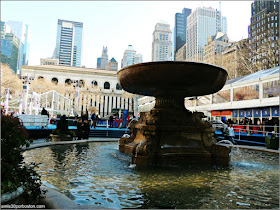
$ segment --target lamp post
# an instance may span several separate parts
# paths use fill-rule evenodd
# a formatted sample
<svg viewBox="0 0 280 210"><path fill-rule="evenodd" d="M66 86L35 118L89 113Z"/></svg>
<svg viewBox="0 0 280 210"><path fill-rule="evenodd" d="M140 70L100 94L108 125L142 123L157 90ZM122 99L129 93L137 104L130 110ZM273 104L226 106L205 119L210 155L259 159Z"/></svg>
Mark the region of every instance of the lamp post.
<svg viewBox="0 0 280 210"><path fill-rule="evenodd" d="M136 93L135 97L134 108L134 115L137 119L138 113L138 97L139 97Z"/></svg>
<svg viewBox="0 0 280 210"><path fill-rule="evenodd" d="M28 74L26 75L28 76L24 76L20 77L25 80L23 82L24 96L24 110L23 110L25 114L27 111L28 99L28 95L30 80L34 80L34 78L30 78Z"/></svg>
<svg viewBox="0 0 280 210"><path fill-rule="evenodd" d="M75 89L75 102L74 115L77 115L78 114L79 102L79 92L80 82L79 80L75 80L70 82L74 84L73 86Z"/></svg>
<svg viewBox="0 0 280 210"><path fill-rule="evenodd" d="M10 92L9 88L6 88L5 91L6 91L5 102L5 114L7 115L8 114L9 104Z"/></svg>
<svg viewBox="0 0 280 210"><path fill-rule="evenodd" d="M19 114L22 114L22 110L23 106L22 107L23 99L23 94L20 94L19 97Z"/></svg>

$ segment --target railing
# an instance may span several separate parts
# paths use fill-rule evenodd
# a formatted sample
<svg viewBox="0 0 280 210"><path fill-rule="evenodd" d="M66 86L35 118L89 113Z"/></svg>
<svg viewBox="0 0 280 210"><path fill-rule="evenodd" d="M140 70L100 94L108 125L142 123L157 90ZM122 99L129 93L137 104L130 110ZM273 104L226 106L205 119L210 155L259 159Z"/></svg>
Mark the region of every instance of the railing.
<svg viewBox="0 0 280 210"><path fill-rule="evenodd" d="M262 125L245 125L233 124L232 126L234 129L234 131L239 132L251 134L252 133L262 133L264 137L266 135L267 135L273 131L278 134L279 134L279 130L280 126Z"/></svg>
<svg viewBox="0 0 280 210"><path fill-rule="evenodd" d="M238 132L238 136L239 142L241 139L241 134L247 134L248 136L252 134L261 134L264 136L269 136L272 134L272 130L276 136L279 136L279 128L280 126L276 126L260 125L243 125L233 124L232 126L235 132Z"/></svg>

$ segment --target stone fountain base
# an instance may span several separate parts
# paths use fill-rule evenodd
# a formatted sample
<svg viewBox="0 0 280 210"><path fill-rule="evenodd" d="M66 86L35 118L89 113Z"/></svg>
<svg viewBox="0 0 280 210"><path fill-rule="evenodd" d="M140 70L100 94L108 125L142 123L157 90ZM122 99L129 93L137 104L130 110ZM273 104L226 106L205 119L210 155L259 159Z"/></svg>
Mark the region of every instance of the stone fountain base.
<svg viewBox="0 0 280 210"><path fill-rule="evenodd" d="M140 120L130 126L131 136L128 138L122 137L119 142L119 151L132 155L132 162L138 165L144 166L149 165L188 165L195 164L208 165L213 164L228 165L230 160L229 154L231 149L216 144L216 140L214 138L214 132L210 123L201 121L202 113L196 112L193 113L183 107L176 107L176 103L162 103L162 100L157 99L155 108L146 113L141 113Z"/></svg>

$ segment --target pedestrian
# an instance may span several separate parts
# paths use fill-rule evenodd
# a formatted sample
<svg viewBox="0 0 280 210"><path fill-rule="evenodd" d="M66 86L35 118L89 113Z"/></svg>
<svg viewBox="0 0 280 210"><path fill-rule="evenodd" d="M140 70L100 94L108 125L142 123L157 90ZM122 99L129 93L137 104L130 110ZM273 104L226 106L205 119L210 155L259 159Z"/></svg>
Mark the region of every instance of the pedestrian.
<svg viewBox="0 0 280 210"><path fill-rule="evenodd" d="M126 125L128 127L130 119L130 117L132 116L128 115Z"/></svg>
<svg viewBox="0 0 280 210"><path fill-rule="evenodd" d="M112 113L109 118L109 122L111 129L113 126L114 119Z"/></svg>
<svg viewBox="0 0 280 210"><path fill-rule="evenodd" d="M47 110L43 107L41 113L41 115L48 115L48 114Z"/></svg>
<svg viewBox="0 0 280 210"><path fill-rule="evenodd" d="M114 120L115 124L116 129L117 128L119 123L118 124L119 121L118 116L115 116L115 122Z"/></svg>
<svg viewBox="0 0 280 210"><path fill-rule="evenodd" d="M88 139L89 137L90 127L88 119L87 121L86 119L83 123L83 134L82 138L84 139Z"/></svg>
<svg viewBox="0 0 280 210"><path fill-rule="evenodd" d="M119 128L122 128L122 120L123 122L122 116L119 120Z"/></svg>
<svg viewBox="0 0 280 210"><path fill-rule="evenodd" d="M229 124L228 128L227 126L227 131L229 139L229 142L230 140L233 144L237 144L236 143L234 139L235 135L234 130L232 126L232 124Z"/></svg>
<svg viewBox="0 0 280 210"><path fill-rule="evenodd" d="M82 121L88 120L88 118L87 114L83 112L81 118L82 116Z"/></svg>
<svg viewBox="0 0 280 210"><path fill-rule="evenodd" d="M83 128L83 122L81 118L78 119L77 128L77 132L78 140L81 140Z"/></svg>
<svg viewBox="0 0 280 210"><path fill-rule="evenodd" d="M92 122L91 127L95 126L93 127L96 128L96 124L98 119L98 117L95 113L95 111L91 116L91 117Z"/></svg>

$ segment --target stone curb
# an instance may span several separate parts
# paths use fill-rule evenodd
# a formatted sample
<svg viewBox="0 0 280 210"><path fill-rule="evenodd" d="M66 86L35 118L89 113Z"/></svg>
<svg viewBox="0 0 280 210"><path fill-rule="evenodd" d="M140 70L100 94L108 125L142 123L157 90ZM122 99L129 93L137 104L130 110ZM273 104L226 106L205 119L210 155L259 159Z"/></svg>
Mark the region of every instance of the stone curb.
<svg viewBox="0 0 280 210"><path fill-rule="evenodd" d="M51 209L109 209L107 208L90 205L79 205L77 204L72 200L63 194L55 190L45 186L41 186L41 190L47 191L46 192L43 197L40 201L40 205L45 205L46 208Z"/></svg>
<svg viewBox="0 0 280 210"><path fill-rule="evenodd" d="M91 142L115 142L119 141L119 138L109 138L103 139L97 138L99 139L83 140L66 141L55 142L51 142L39 143L32 144L28 147L26 148L25 146L21 148L24 150L28 150L43 147L54 145L58 145L71 144L86 143Z"/></svg>
<svg viewBox="0 0 280 210"><path fill-rule="evenodd" d="M242 149L253 150L258 151L271 153L280 154L280 150L276 150L263 148L254 146L250 146L238 145L236 145L222 144L218 144L224 146L231 148L238 148Z"/></svg>

